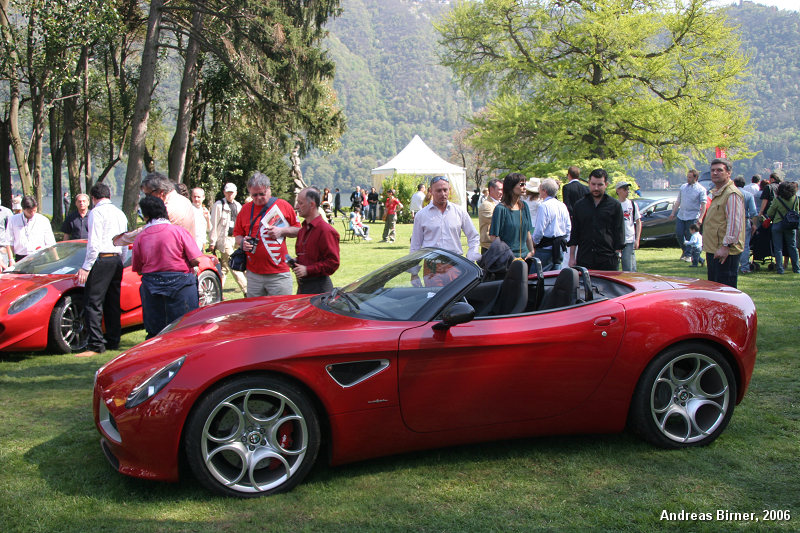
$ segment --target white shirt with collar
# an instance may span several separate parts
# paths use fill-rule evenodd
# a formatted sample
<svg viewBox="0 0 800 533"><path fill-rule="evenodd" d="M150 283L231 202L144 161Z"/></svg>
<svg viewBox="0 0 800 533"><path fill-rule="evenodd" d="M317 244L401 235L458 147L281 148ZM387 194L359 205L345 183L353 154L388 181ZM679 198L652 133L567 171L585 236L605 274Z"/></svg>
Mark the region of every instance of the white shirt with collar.
<svg viewBox="0 0 800 533"><path fill-rule="evenodd" d="M467 238L468 244L467 259L474 261L480 260L480 237L466 210L461 206L448 201L447 206L443 212L432 203L423 208L415 216L410 248L410 253L425 247L438 247L462 255L461 232L463 231Z"/></svg>
<svg viewBox="0 0 800 533"><path fill-rule="evenodd" d="M26 218L24 212L12 216L8 221L7 232L9 243L12 247L15 254L24 256L32 254L37 250L55 244L55 239L49 220L44 216L36 212L30 220Z"/></svg>
<svg viewBox="0 0 800 533"><path fill-rule="evenodd" d="M112 203L109 199L105 198L98 201L90 211L88 217L88 237L86 257L82 267L85 271L90 271L100 253L122 253L123 247L113 245L112 239L116 235L126 232L128 222L123 212Z"/></svg>
<svg viewBox="0 0 800 533"><path fill-rule="evenodd" d="M537 214L537 219L534 225L534 231L532 235L533 243L538 243L545 237L551 238L558 237L563 237L568 240L571 233L571 223L566 205L553 197L548 197L540 204Z"/></svg>

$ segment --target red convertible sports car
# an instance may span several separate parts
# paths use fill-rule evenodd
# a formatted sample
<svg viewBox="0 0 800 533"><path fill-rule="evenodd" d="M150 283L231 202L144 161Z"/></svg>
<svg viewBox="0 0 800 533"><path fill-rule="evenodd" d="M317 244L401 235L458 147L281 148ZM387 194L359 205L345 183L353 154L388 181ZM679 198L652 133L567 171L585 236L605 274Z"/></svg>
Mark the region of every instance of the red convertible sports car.
<svg viewBox="0 0 800 533"><path fill-rule="evenodd" d="M76 275L85 260L86 240L60 242L51 247L40 250L18 262L13 270L7 270L0 275L0 351L8 352L48 350L55 352L65 353L82 350L86 346L87 332L84 326L82 301L83 287L78 285ZM121 288L122 328L142 324L142 312L139 291L141 277L130 269L131 255L127 253ZM214 256L202 256L198 281L201 306L221 301L222 289L220 265Z"/></svg>
<svg viewBox="0 0 800 533"><path fill-rule="evenodd" d="M751 299L738 290L706 281L635 273L597 272L567 268L559 272L529 274L526 262L515 261L502 281L486 281L477 265L441 249L423 249L396 261L347 286L322 295L270 297L229 301L188 314L158 335L110 361L95 376L93 410L104 453L117 471L136 477L176 481L183 455L197 478L210 489L227 495L254 496L289 490L303 479L319 455L336 464L413 450L480 441L552 434L619 432L627 426L657 447L678 448L710 444L724 430L747 388L756 359L756 310Z"/></svg>

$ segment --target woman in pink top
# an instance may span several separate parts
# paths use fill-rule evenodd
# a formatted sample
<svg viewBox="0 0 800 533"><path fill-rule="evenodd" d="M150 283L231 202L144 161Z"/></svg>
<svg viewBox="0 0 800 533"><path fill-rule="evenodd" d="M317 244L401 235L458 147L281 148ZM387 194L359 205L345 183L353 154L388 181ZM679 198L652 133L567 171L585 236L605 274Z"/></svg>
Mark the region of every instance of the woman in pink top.
<svg viewBox="0 0 800 533"><path fill-rule="evenodd" d="M176 225L170 224L164 202L156 196L145 196L139 203L146 224L133 243L132 269L143 276L140 288L144 324L148 339L158 334L165 326L192 310L198 307L199 300L196 276L192 267L198 266L201 253L193 236L184 228Z"/></svg>

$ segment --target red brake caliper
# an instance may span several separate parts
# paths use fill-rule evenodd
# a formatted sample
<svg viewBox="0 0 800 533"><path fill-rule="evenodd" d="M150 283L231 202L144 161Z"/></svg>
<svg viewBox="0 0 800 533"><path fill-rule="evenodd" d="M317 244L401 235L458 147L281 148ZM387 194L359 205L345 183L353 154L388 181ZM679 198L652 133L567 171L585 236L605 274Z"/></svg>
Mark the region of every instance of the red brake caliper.
<svg viewBox="0 0 800 533"><path fill-rule="evenodd" d="M287 421L278 429L278 437L280 446L284 449L289 449L293 443L292 435L294 426L291 422ZM269 465L269 469L273 470L279 467L282 464L274 458Z"/></svg>

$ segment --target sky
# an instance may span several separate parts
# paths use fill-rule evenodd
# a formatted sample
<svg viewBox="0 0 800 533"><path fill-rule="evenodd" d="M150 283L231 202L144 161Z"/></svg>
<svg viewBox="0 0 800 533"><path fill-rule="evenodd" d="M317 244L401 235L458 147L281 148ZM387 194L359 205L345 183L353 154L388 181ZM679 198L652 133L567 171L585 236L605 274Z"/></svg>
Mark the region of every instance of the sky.
<svg viewBox="0 0 800 533"><path fill-rule="evenodd" d="M800 0L753 0L754 3L764 5L775 6L781 9L797 11L800 11ZM738 0L717 0L716 3L720 5L738 4Z"/></svg>

